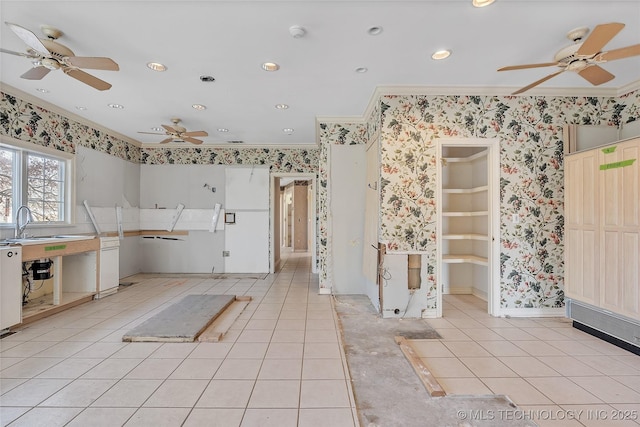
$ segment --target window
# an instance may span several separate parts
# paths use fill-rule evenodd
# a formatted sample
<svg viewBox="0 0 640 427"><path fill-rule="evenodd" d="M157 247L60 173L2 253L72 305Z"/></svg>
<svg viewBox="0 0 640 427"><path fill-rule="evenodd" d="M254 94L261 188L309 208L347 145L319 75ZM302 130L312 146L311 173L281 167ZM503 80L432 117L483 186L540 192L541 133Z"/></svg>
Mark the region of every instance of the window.
<svg viewBox="0 0 640 427"><path fill-rule="evenodd" d="M20 206L25 205L30 209L35 223L53 224L70 222L70 200L69 180L71 165L71 160L60 155L51 154L12 146L0 145L0 224L13 224L15 220L15 213Z"/></svg>

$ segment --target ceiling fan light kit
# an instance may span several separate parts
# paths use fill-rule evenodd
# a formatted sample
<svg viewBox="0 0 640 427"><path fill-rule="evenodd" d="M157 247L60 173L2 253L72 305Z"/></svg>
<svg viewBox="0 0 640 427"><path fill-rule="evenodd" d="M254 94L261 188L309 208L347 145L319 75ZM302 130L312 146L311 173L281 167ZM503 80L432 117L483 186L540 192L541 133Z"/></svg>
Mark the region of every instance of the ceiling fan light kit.
<svg viewBox="0 0 640 427"><path fill-rule="evenodd" d="M608 51L602 51L605 45L610 42L624 27L623 23L610 23L597 25L588 37L584 38L589 33L589 29L585 27L577 28L568 32L567 37L575 43L561 49L554 55L554 62L521 65L502 67L497 71L507 71L554 66L560 67L561 70L550 74L514 92L513 95L522 93L566 71L573 71L593 85L597 86L612 80L616 77L604 69L599 64L630 57L640 55L640 44L633 45Z"/></svg>
<svg viewBox="0 0 640 427"><path fill-rule="evenodd" d="M99 57L77 57L71 49L55 41L62 36L63 32L53 27L45 25L39 27L47 39L40 39L31 31L16 24L4 22L27 46L26 53L17 52L1 49L0 52L26 57L32 60L33 68L21 75L20 77L29 80L39 80L43 78L51 71L61 69L67 75L98 90L108 90L112 85L81 70L81 68L115 71L119 71L119 65L109 58Z"/></svg>

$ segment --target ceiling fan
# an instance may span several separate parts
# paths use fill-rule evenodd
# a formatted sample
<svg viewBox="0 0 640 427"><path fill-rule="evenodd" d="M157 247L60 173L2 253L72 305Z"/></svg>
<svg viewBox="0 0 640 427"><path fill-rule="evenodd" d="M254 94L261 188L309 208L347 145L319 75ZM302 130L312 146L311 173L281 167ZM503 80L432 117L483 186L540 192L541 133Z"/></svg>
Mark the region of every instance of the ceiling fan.
<svg viewBox="0 0 640 427"><path fill-rule="evenodd" d="M566 36L575 43L556 52L553 62L502 67L497 71L505 71L554 66L559 66L561 70L548 75L516 91L513 95L519 94L528 90L566 71L574 71L595 86L611 81L615 76L604 69L598 64L629 57L640 55L640 44L633 45L608 51L602 51L603 47L623 29L625 25L621 23L598 24L589 36L583 40L589 31L586 27L577 28L569 32Z"/></svg>
<svg viewBox="0 0 640 427"><path fill-rule="evenodd" d="M63 35L62 31L49 26L41 26L41 30L47 38L43 39L38 38L35 34L27 29L16 24L5 22L9 27L27 46L26 53L16 52L0 48L0 52L25 57L31 59L34 67L19 77L30 80L40 80L52 70L62 69L65 74L101 91L109 89L112 85L79 69L81 68L115 71L119 70L119 65L109 58L99 57L78 57L67 47L55 41Z"/></svg>
<svg viewBox="0 0 640 427"><path fill-rule="evenodd" d="M160 125L167 131L164 133L142 132L137 132L142 134L165 135L169 136L159 143L168 143L172 141L179 142L189 142L195 144L202 144L203 141L193 137L204 137L208 136L208 133L204 131L194 131L188 132L183 126L179 125L182 119L176 118L171 118L173 126L167 125Z"/></svg>

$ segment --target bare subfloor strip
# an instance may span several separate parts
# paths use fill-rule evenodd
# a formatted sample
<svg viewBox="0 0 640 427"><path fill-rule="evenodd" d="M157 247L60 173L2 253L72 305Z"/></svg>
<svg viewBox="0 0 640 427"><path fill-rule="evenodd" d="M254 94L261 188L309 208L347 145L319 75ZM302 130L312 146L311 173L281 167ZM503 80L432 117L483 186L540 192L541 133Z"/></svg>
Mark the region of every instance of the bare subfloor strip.
<svg viewBox="0 0 640 427"><path fill-rule="evenodd" d="M393 338L402 334L397 331L422 329L427 332L431 328L424 319L382 319L375 311L367 296L356 295L344 296L335 296L335 308L338 314L348 366L353 387L360 424L367 427L440 427L444 426L505 427L525 427L537 426L532 420L509 417L518 408L505 395L484 395L480 396L450 395L432 398Z"/></svg>

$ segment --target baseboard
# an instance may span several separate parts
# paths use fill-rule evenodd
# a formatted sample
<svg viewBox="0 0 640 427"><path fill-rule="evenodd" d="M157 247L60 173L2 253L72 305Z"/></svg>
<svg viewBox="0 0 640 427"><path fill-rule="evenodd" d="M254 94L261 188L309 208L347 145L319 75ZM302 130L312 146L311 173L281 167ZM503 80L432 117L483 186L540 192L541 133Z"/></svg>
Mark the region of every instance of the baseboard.
<svg viewBox="0 0 640 427"><path fill-rule="evenodd" d="M502 308L499 308L496 315L502 317L566 317L565 308L510 308L506 309Z"/></svg>

